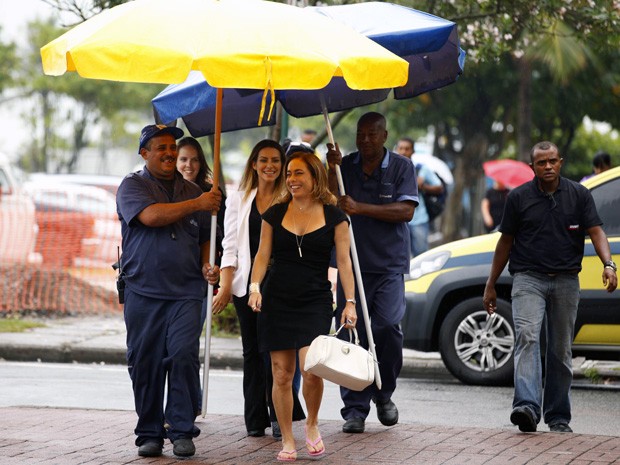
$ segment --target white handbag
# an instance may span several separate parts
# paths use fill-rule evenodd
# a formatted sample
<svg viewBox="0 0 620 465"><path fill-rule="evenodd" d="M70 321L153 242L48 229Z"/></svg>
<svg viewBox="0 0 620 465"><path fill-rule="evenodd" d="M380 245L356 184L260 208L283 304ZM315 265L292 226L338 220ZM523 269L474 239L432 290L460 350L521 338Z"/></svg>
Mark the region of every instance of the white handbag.
<svg viewBox="0 0 620 465"><path fill-rule="evenodd" d="M344 326L343 324L334 335L322 335L315 338L312 342L306 354L304 369L307 371L341 386L359 392L374 382L375 369L373 356L370 352L359 345L359 337L356 329L349 329L349 341L338 339L337 335ZM356 337L353 342L353 333Z"/></svg>

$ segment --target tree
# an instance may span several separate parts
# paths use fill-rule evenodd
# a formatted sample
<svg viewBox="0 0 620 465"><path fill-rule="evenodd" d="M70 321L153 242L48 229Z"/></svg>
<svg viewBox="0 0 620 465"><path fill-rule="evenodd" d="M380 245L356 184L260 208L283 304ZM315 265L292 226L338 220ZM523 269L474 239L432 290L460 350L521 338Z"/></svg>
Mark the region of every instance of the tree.
<svg viewBox="0 0 620 465"><path fill-rule="evenodd" d="M459 25L461 40L468 53L468 59L464 75L456 84L447 89L431 93L432 104L445 116L434 121L436 133L446 141L445 145L455 158L457 184L444 221L444 234L447 240L458 239L463 221L463 211L460 204L460 195L466 188L462 180L468 180L470 185L479 185L481 161L499 155L499 148L507 148L525 158L533 137L562 138L564 150L568 150L576 129L587 112L588 104L581 107L571 116L562 111L555 114L549 108L560 110L557 105L548 106L538 113L530 107L530 101L536 106L537 100L528 96L545 92L540 101L549 104L549 95L562 93L575 95L577 89L571 89L578 71L586 69L590 76L601 71L585 60L590 54L587 44L604 51L618 49L620 12L612 0L603 2L556 0L534 2L528 1L501 2L493 1L454 0L449 2L405 2L411 6L420 6L435 14L455 20ZM479 187L471 202L475 209L481 193ZM497 75L486 75L484 67L490 64ZM603 94L607 90L606 100L613 99L608 87L598 88ZM464 86L471 76L476 82L475 88ZM510 87L494 86L493 80L501 80ZM469 104L465 109L460 98L453 98L455 92ZM501 68L512 69L513 76L502 73ZM456 150L454 143L455 135L462 148ZM573 58L572 65L567 67L567 58ZM475 96L473 103L469 95L472 90ZM472 168L478 170L478 175L472 172ZM481 223L473 220L472 225ZM554 71L555 81L551 77Z"/></svg>
<svg viewBox="0 0 620 465"><path fill-rule="evenodd" d="M18 62L15 49L16 49L15 44L11 42L8 43L0 42L0 93L1 93L12 85L14 80L14 71ZM0 28L0 34L1 32L1 26Z"/></svg>
<svg viewBox="0 0 620 465"><path fill-rule="evenodd" d="M83 0L41 0L61 13L68 13L75 17L75 24L83 21L103 11L126 2L128 0L92 0L88 2L84 2Z"/></svg>
<svg viewBox="0 0 620 465"><path fill-rule="evenodd" d="M123 135L125 119L138 117L142 118L150 113L150 98L164 87L155 85L99 81L84 79L72 73L57 77L50 77L42 74L39 51L40 47L62 34L63 30L59 29L51 18L45 21L35 21L28 25L30 49L25 55L24 66L20 73L19 80L23 95L32 97L35 101L34 110L27 115L28 123L32 128L33 135L27 158L22 160L23 167L35 171L46 171L50 160L54 160L57 171L74 172L81 152L90 143L89 132L95 124L103 128L103 133ZM103 147L111 142L105 139ZM116 116L123 115L122 119Z"/></svg>

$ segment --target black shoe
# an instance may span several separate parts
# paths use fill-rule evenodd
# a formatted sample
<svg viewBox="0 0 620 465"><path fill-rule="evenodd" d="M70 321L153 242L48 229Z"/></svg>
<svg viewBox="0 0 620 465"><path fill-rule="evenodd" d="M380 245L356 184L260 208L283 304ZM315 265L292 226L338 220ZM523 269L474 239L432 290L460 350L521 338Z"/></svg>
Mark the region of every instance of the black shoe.
<svg viewBox="0 0 620 465"><path fill-rule="evenodd" d="M156 457L162 455L163 446L162 442L157 440L152 439L148 440L141 445L139 447L138 451L138 455L144 457Z"/></svg>
<svg viewBox="0 0 620 465"><path fill-rule="evenodd" d="M182 457L187 457L195 455L195 446L191 438L181 438L174 441L173 446L173 451L174 455Z"/></svg>
<svg viewBox="0 0 620 465"><path fill-rule="evenodd" d="M392 426L398 423L399 416L398 409L394 403L390 400L383 402L375 400L377 411L377 416L379 420L383 425L388 426Z"/></svg>
<svg viewBox="0 0 620 465"><path fill-rule="evenodd" d="M346 420L343 426L342 431L346 433L363 433L365 429L365 420L362 418L353 418Z"/></svg>
<svg viewBox="0 0 620 465"><path fill-rule="evenodd" d="M279 439L283 436L282 435L279 425L277 421L272 421L271 424L272 432L272 436L277 439Z"/></svg>
<svg viewBox="0 0 620 465"><path fill-rule="evenodd" d="M558 424L550 425L550 428L549 426L551 432L568 433L573 433L573 431L567 423L556 423Z"/></svg>
<svg viewBox="0 0 620 465"><path fill-rule="evenodd" d="M251 437L261 437L265 436L265 432L264 429L259 429L255 430L248 430L247 434Z"/></svg>
<svg viewBox="0 0 620 465"><path fill-rule="evenodd" d="M535 432L537 428L537 424L535 419L532 413L529 408L522 406L514 408L510 416L510 420L513 424L518 426L520 431L525 432Z"/></svg>

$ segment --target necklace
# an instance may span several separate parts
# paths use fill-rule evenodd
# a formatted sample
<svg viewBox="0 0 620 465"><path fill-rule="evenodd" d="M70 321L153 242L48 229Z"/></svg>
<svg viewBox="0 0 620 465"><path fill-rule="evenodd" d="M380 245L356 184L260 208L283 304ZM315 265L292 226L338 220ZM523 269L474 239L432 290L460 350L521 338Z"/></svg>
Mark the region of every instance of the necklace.
<svg viewBox="0 0 620 465"><path fill-rule="evenodd" d="M305 228L300 238L297 234L296 235L297 230L295 218L295 214L293 214L293 221L295 233L295 238L298 250L299 256L301 258L303 257L301 247L304 238L306 233L309 226L310 220L312 219L312 215L308 213L308 220Z"/></svg>

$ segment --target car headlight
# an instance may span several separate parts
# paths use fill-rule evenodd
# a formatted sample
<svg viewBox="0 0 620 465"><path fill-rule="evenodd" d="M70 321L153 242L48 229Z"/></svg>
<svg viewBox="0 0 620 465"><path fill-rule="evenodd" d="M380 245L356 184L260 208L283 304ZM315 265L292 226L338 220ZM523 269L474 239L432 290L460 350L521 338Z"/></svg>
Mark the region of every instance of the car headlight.
<svg viewBox="0 0 620 465"><path fill-rule="evenodd" d="M441 270L450 257L451 255L449 251L443 251L439 252L435 252L425 253L411 260L409 276L411 280L419 278L427 274Z"/></svg>

